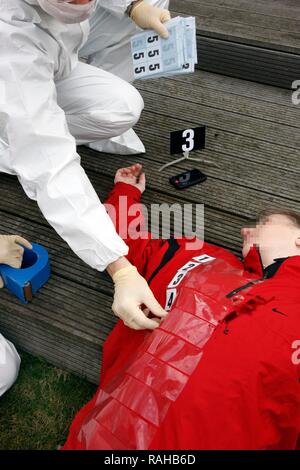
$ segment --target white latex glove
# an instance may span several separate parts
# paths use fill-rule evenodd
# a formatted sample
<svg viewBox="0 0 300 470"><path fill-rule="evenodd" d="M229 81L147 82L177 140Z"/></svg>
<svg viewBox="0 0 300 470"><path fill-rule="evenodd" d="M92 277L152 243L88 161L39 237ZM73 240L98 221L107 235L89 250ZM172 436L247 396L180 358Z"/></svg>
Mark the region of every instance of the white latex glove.
<svg viewBox="0 0 300 470"><path fill-rule="evenodd" d="M130 16L132 20L136 23L136 25L143 29L154 29L160 36L164 38L168 38L169 34L167 28L162 24L171 19L170 12L166 9L159 8L145 3L141 2L134 6L133 7Z"/></svg>
<svg viewBox="0 0 300 470"><path fill-rule="evenodd" d="M32 245L28 241L22 237L15 235L0 235L0 264L5 264L15 268L20 268L22 264L24 249L21 245L27 248L32 249ZM0 275L0 288L4 287L3 286L3 281Z"/></svg>
<svg viewBox="0 0 300 470"><path fill-rule="evenodd" d="M112 307L114 314L120 318L129 327L136 330L149 329L153 330L158 327L160 320L166 317L167 313L160 305L155 298L145 279L140 275L135 266L128 266L116 272L112 277L115 287L114 301ZM149 312L159 318L151 319L147 318ZM143 303L147 308L144 312L140 307Z"/></svg>

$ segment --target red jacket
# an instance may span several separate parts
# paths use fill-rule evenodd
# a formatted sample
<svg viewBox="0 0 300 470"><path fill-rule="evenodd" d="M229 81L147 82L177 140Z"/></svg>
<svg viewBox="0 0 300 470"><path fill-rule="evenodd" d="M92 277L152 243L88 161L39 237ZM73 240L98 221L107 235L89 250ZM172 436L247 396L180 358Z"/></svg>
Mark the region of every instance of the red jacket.
<svg viewBox="0 0 300 470"><path fill-rule="evenodd" d="M119 322L104 344L101 382L95 397L78 414L73 423L64 449L296 449L300 425L300 256L286 259L271 278L264 279L259 253L253 248L244 263L227 250L206 243L194 250L187 250L187 240L151 240L150 236L142 240L125 239L130 248L128 257L148 281L152 290L162 306L171 310L169 315L155 332L131 330ZM140 201L140 192L128 184L117 183L106 202L118 208L120 194L127 197L129 206ZM117 219L116 224L120 232L122 222Z"/></svg>

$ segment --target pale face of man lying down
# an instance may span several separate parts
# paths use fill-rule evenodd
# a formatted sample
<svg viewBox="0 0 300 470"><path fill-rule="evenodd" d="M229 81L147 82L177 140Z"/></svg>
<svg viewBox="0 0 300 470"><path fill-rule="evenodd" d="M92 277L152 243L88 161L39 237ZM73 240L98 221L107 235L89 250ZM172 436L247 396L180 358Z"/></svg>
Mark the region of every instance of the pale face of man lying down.
<svg viewBox="0 0 300 470"><path fill-rule="evenodd" d="M300 255L300 227L297 221L286 215L280 214L274 214L261 217L254 226L242 228L241 233L243 240L243 256L245 257L248 253L251 247L257 246L259 249L263 265L265 267L273 263L276 258Z"/></svg>

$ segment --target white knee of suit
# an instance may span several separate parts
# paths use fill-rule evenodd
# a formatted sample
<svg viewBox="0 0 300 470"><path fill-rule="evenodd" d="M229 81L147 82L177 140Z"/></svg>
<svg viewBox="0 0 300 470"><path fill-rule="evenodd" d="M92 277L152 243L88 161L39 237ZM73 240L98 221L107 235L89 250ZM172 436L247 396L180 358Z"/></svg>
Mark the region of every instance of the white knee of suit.
<svg viewBox="0 0 300 470"><path fill-rule="evenodd" d="M129 111L129 120L126 127L125 131L132 128L138 121L144 108L144 102L142 97L138 90L135 87L128 83L126 83L126 95L122 97L123 101L125 98Z"/></svg>
<svg viewBox="0 0 300 470"><path fill-rule="evenodd" d="M78 145L80 145L102 139L109 139L123 134L133 127L139 119L144 106L143 100L139 92L132 86L125 82L118 80L114 91L111 95L111 105L104 109L100 102L98 108L95 100L91 109L86 109L83 113L71 115L67 117L70 131L76 139Z"/></svg>
<svg viewBox="0 0 300 470"><path fill-rule="evenodd" d="M17 378L19 371L21 360L13 344L8 341L0 334L0 396L2 396L15 382Z"/></svg>
<svg viewBox="0 0 300 470"><path fill-rule="evenodd" d="M138 90L133 86L123 80L118 80L112 97L113 103L112 107L107 109L106 114L107 123L110 128L110 137L118 136L124 133L133 127L139 120L144 107L144 101ZM99 130L100 122L103 126L103 112L102 108L98 113L96 109L93 109L92 118L99 121L97 125Z"/></svg>

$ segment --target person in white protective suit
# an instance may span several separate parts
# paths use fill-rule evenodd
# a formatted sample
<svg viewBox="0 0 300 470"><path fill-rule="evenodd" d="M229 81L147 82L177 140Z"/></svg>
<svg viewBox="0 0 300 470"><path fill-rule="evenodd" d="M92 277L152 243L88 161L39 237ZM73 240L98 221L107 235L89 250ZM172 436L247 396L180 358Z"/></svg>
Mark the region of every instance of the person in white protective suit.
<svg viewBox="0 0 300 470"><path fill-rule="evenodd" d="M13 385L18 375L21 360L13 344L9 341L0 333L0 397ZM32 248L31 244L25 239L19 236L15 235L10 236L6 235L0 235L0 264L6 264L15 268L20 268L22 263L24 250L23 246L24 246L30 249ZM0 275L0 288L3 288L3 281Z"/></svg>
<svg viewBox="0 0 300 470"><path fill-rule="evenodd" d="M7 391L8 391L15 382L17 378L20 366L21 360L16 349L12 343L8 340L0 333L0 397Z"/></svg>
<svg viewBox="0 0 300 470"><path fill-rule="evenodd" d="M122 153L143 151L142 145L131 128L138 120L143 107L143 101L137 90L130 84L130 36L141 28L153 28L161 35L167 37L168 33L164 24L170 17L167 0L97 0L0 0L0 170L17 176L27 196L36 201L45 218L78 256L89 265L99 271L107 270L113 279L115 288L113 312L128 325L135 329L156 328L160 319L148 319L140 307L145 304L156 317L163 318L166 314L155 299L146 282L125 257L128 252L127 246L117 234L113 225L82 167L76 149L76 144L89 144L98 150ZM78 51L85 60L78 61Z"/></svg>

